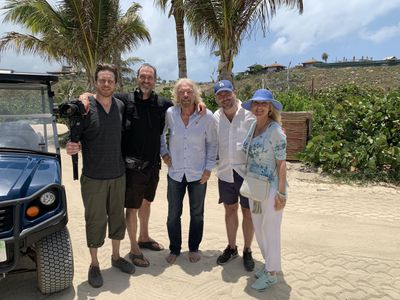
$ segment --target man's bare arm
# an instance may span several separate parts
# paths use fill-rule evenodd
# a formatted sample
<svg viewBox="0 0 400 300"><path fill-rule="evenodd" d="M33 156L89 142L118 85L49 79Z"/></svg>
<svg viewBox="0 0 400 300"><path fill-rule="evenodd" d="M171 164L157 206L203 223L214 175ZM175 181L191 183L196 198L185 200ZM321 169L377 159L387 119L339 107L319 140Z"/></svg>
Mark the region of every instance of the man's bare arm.
<svg viewBox="0 0 400 300"><path fill-rule="evenodd" d="M94 94L87 92L84 93L79 96L79 99L83 104L85 108L86 113L90 112L89 111L90 105L89 98L90 96L94 96Z"/></svg>

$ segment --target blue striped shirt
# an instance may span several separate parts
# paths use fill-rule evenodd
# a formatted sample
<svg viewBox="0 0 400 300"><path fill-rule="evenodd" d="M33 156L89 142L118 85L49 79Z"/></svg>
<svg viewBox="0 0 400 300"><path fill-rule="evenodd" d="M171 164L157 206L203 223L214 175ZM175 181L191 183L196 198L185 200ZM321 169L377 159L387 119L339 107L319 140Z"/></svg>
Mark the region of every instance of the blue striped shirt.
<svg viewBox="0 0 400 300"><path fill-rule="evenodd" d="M217 145L217 137L215 121L212 112L208 110L206 114L202 116L196 111L191 115L187 126L185 126L181 117L181 107L178 105L168 108L166 113L165 128L161 140L161 148L160 152L161 156L169 154L172 161L172 165L168 171L168 175L176 181L181 182L185 174L187 182L200 180L204 170L212 170L216 163ZM166 143L166 134L169 129L169 144Z"/></svg>

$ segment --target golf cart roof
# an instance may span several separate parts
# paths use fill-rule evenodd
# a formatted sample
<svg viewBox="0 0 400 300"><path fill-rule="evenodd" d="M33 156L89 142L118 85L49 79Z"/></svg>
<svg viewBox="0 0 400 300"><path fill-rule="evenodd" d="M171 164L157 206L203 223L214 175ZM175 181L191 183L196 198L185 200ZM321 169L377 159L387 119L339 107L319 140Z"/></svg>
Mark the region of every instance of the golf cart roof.
<svg viewBox="0 0 400 300"><path fill-rule="evenodd" d="M0 84L4 83L7 84L37 84L42 85L53 84L58 81L58 77L55 75L39 73L27 73L15 72L12 70L4 70L0 69Z"/></svg>

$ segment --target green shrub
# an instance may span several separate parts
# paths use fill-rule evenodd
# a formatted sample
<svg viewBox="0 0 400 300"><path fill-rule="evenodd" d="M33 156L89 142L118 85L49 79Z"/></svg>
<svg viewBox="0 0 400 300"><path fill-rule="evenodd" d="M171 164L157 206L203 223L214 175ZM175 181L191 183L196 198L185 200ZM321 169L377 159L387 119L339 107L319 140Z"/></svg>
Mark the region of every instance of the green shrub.
<svg viewBox="0 0 400 300"><path fill-rule="evenodd" d="M244 84L246 85L236 87L236 94L237 98L244 102L251 98L255 90L250 84Z"/></svg>
<svg viewBox="0 0 400 300"><path fill-rule="evenodd" d="M70 138L69 131L63 134L58 136L58 141L61 148L65 148L67 143L69 142Z"/></svg>
<svg viewBox="0 0 400 300"><path fill-rule="evenodd" d="M208 109L209 109L213 112L215 112L218 108L218 104L216 103L214 94L208 95L207 95L203 93L201 97L202 97L203 101L206 105Z"/></svg>
<svg viewBox="0 0 400 300"><path fill-rule="evenodd" d="M170 87L163 87L163 88L158 94L163 97L167 99L173 100L172 99L172 89L174 88Z"/></svg>
<svg viewBox="0 0 400 300"><path fill-rule="evenodd" d="M273 96L283 104L283 110L286 111L308 111L312 110L313 106L312 107L313 103L312 99L309 94L302 90L292 90L288 92L275 92Z"/></svg>
<svg viewBox="0 0 400 300"><path fill-rule="evenodd" d="M391 181L400 182L400 91L398 90L385 95L381 90L376 90L354 86L346 86L326 90L317 94L312 105L314 111L313 122L313 138L308 143L306 150L300 156L303 161L316 165L321 166L324 171L334 174L339 174L364 179Z"/></svg>

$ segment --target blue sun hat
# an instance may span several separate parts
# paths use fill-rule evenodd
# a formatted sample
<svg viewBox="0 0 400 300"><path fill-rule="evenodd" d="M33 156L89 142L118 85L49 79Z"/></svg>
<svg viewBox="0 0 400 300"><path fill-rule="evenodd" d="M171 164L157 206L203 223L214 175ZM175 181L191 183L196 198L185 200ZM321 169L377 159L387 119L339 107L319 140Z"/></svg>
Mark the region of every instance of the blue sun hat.
<svg viewBox="0 0 400 300"><path fill-rule="evenodd" d="M266 89L258 89L260 90L256 90L251 99L242 104L243 105L241 106L247 110L251 110L252 103L253 101L264 102L271 102L274 107L278 112L282 111L283 106L278 100L274 99L272 92Z"/></svg>

